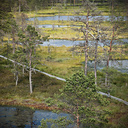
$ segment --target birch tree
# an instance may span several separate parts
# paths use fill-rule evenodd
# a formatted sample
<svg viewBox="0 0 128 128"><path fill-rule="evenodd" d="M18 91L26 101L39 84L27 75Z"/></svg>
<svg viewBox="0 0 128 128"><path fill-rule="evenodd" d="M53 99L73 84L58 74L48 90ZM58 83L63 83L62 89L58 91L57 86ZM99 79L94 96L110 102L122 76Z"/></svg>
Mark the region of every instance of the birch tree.
<svg viewBox="0 0 128 128"><path fill-rule="evenodd" d="M94 45L94 54L93 52L94 58L93 56L94 60L94 67L95 81L96 86L97 84L97 62L101 62L103 57L103 53L104 54L103 52L100 56L98 53L98 45L101 49L105 49L102 47L106 44L102 43L105 42L107 40L108 36L109 35L105 32L108 30L108 27L104 27L102 24L104 20L102 16L95 18L94 19L92 25L91 23L92 29L91 27L91 32L89 32L93 38L92 40L95 42L91 44Z"/></svg>
<svg viewBox="0 0 128 128"><path fill-rule="evenodd" d="M91 32L91 25L89 21L90 21L90 18L91 20L93 16L99 15L100 12L97 11L96 5L88 0L84 0L83 2L83 6L79 12L77 12L78 15L81 11L82 12L86 13L86 16L80 17L81 16L75 17L74 21L81 22L85 25L81 25L81 28L76 30L79 31L83 33L83 38L85 39L85 43L84 47L85 51L85 68L83 69L85 69L84 73L85 71L85 76L87 75L87 71L88 67L87 63L88 61L88 50L89 46L88 48L89 42L89 38L92 37L90 30Z"/></svg>
<svg viewBox="0 0 128 128"><path fill-rule="evenodd" d="M85 25L81 25L81 27L77 29L74 29L81 32L83 33L83 34L82 38L85 39L85 43L84 47L85 51L85 77L87 74L88 66L87 61L88 63L88 59L90 52L89 54L89 49L93 49L91 48L94 47L93 54L94 62L95 62L94 66L95 82L96 86L97 84L97 69L98 53L97 48L98 50L99 40L101 43L103 39L104 41L106 37L107 39L107 33L106 35L105 31L107 28L102 26L102 24L103 20L104 20L102 16L98 16L101 15L101 12L97 10L96 4L89 2L91 1L85 0L83 4L84 4L82 9L80 10L86 12L86 17L84 16L85 17L79 16L74 19L79 22L81 22ZM88 45L91 45L89 44L89 40L90 40L94 43L92 43L92 47ZM91 20L92 22L89 21Z"/></svg>
<svg viewBox="0 0 128 128"><path fill-rule="evenodd" d="M109 1L110 7L110 14L109 23L110 23L112 27L110 27L109 31L111 32L110 35L109 50L108 49L107 64L106 71L105 82L105 86L109 86L108 83L109 85L108 77L108 73L109 63L110 59L114 59L114 57L112 57L112 53L114 41L116 38L119 42L118 37L118 35L122 32L120 30L121 23L123 20L123 19L120 15L120 10L116 9L117 4L115 0L111 0Z"/></svg>
<svg viewBox="0 0 128 128"><path fill-rule="evenodd" d="M35 29L35 28L29 25L28 25L25 31L22 31L22 29L19 33L19 39L22 44L24 47L25 52L26 56L27 65L28 65L29 78L30 94L33 92L32 87L32 73L33 69L39 61L37 60L39 59L37 54L36 49L39 45L41 43L40 39L41 41L41 37Z"/></svg>

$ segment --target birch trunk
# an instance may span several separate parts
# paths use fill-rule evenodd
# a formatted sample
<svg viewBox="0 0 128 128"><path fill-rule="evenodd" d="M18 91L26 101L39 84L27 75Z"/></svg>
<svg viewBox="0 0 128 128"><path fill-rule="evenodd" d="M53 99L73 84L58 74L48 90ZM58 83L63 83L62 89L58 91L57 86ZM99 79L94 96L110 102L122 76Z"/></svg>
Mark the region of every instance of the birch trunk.
<svg viewBox="0 0 128 128"><path fill-rule="evenodd" d="M96 40L95 47L95 63L94 67L95 77L95 85L97 85L97 66L96 68L97 64L97 50L98 44L98 40Z"/></svg>
<svg viewBox="0 0 128 128"><path fill-rule="evenodd" d="M16 79L16 71L15 73L16 69L16 65L14 61L14 71L15 69L14 74L14 79Z"/></svg>
<svg viewBox="0 0 128 128"><path fill-rule="evenodd" d="M29 62L29 80L30 90L30 94L32 94L32 78L31 80L32 74L31 63L32 59L31 57L32 51L32 49L30 49Z"/></svg>
<svg viewBox="0 0 128 128"><path fill-rule="evenodd" d="M108 75L106 71L105 80L105 86L107 86L107 85L108 81L107 83L108 79Z"/></svg>
<svg viewBox="0 0 128 128"><path fill-rule="evenodd" d="M29 68L29 78L30 90L30 94L32 94L32 86L31 73L31 65Z"/></svg>
<svg viewBox="0 0 128 128"><path fill-rule="evenodd" d="M89 22L88 23L89 19L89 11L87 12L87 16L86 29L86 35L85 39L86 37L85 48L85 76L87 76L87 68L88 54L88 34Z"/></svg>
<svg viewBox="0 0 128 128"><path fill-rule="evenodd" d="M113 25L113 29L112 38L110 44L110 46L108 58L107 63L107 67L109 67L110 54L112 50L112 43L114 38L114 34L115 30L114 31L114 27Z"/></svg>
<svg viewBox="0 0 128 128"><path fill-rule="evenodd" d="M9 41L10 39L8 35L7 47L7 57L8 59L9 47Z"/></svg>
<svg viewBox="0 0 128 128"><path fill-rule="evenodd" d="M112 50L112 44L115 34L115 30L114 25L113 25L112 36L112 38L110 42L110 46L108 58L107 63L107 67L109 67L110 54ZM112 22L111 20L112 24L113 24L113 16L114 16L113 13L114 9L114 5L113 0L112 1Z"/></svg>
<svg viewBox="0 0 128 128"><path fill-rule="evenodd" d="M21 0L19 0L19 14L21 11Z"/></svg>
<svg viewBox="0 0 128 128"><path fill-rule="evenodd" d="M18 72L16 72L16 87L18 84Z"/></svg>
<svg viewBox="0 0 128 128"><path fill-rule="evenodd" d="M85 76L87 76L87 66L88 56L88 52L87 47L88 45L86 41L85 48Z"/></svg>
<svg viewBox="0 0 128 128"><path fill-rule="evenodd" d="M113 27L112 38L110 42L110 46L108 58L107 63L107 69L108 71L110 57L110 54L112 50L112 44L115 34L115 29L113 24ZM105 82L105 86L107 86L108 82L108 72L106 70ZM112 17L113 15L114 5L113 4L113 0L112 1ZM112 24L113 22L113 17L112 19Z"/></svg>
<svg viewBox="0 0 128 128"><path fill-rule="evenodd" d="M15 39L13 34L13 54L15 54Z"/></svg>
<svg viewBox="0 0 128 128"><path fill-rule="evenodd" d="M24 77L24 65L22 68L22 73Z"/></svg>

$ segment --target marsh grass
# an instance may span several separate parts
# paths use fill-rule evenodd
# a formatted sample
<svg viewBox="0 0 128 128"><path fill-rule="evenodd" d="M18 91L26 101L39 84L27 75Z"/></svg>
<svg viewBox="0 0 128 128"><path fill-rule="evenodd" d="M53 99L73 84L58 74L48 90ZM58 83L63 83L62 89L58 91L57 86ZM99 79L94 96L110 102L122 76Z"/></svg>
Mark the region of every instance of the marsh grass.
<svg viewBox="0 0 128 128"><path fill-rule="evenodd" d="M38 70L39 69L48 73L62 78L68 78L74 73L78 71L83 71L84 69L84 53L80 54L82 55L80 57L79 54L74 54L74 56L72 56L72 51L69 50L73 47L67 47L63 46L61 47L57 47L51 46L50 48L51 52L49 54L48 49L48 47L47 46L43 46L41 49L40 55L43 55L43 58L41 62L43 65L38 66ZM110 75L110 84L111 86L107 88L107 87L104 86L105 81L103 79L105 79L105 75L104 72L100 71L98 71L98 77L99 81L101 78L103 82L98 84L103 92L108 92L108 90L110 90L110 94L114 96L118 97L127 101L128 101L127 94L128 88L127 90L128 79L128 75L117 71L112 69ZM117 54L121 54L121 49L115 48L113 51L112 57L115 59L120 59L123 57ZM104 52L102 48L100 47L98 47L98 55L102 56L102 55ZM90 54L89 56L89 60L94 60L94 58L90 57ZM124 59L126 58L127 60L127 55L126 55L122 58ZM127 52L127 47L124 51L126 50Z"/></svg>
<svg viewBox="0 0 128 128"><path fill-rule="evenodd" d="M42 10L32 11L30 12L26 12L26 14L30 17L45 16L53 15L57 15L58 14L58 10L57 6L50 6L46 8L42 8ZM63 7L62 6L61 10L59 10L60 15L74 15L74 9L76 13L77 12L81 9L81 5L79 6L71 6L67 5L69 6ZM101 4L103 5L98 6L98 10L101 11L102 11L102 15L110 15L110 7L109 5L105 5ZM119 15L123 16L127 15L127 12L125 8L124 10L119 12L119 7L120 8L122 7L121 3L116 9L116 11L117 11L121 14ZM83 12L79 15L86 15L86 12Z"/></svg>
<svg viewBox="0 0 128 128"><path fill-rule="evenodd" d="M13 78L13 74L14 73L10 72L10 67L6 68L6 61L2 59L1 58L0 71L1 69L0 76L3 79L0 79L0 100L4 99L8 99L10 101L18 101L18 104L22 106L23 101L29 102L29 104L35 104L36 107L36 103L45 103L49 106L58 104L57 101L59 101L55 98L59 98L54 96L60 93L59 90L61 88L65 85L65 82L60 81L53 78L49 78L49 77L44 75L37 72L32 74L33 93L31 96L29 92L28 73L26 72L24 78L21 74L19 77L19 80L20 78L17 88L15 85L15 81ZM110 104L106 106L96 106L96 109L100 111L101 110L103 110L108 113L104 118L106 120L108 120L108 124L113 126L114 127L120 127L122 126L127 127L127 123L128 111L127 106L114 100L108 98L108 99L110 102ZM77 71L75 70L79 70L79 66L73 66L71 67L72 73ZM123 90L123 86L122 89L120 92L121 98L125 92L126 92L127 95L127 91L125 91ZM65 69L58 67L58 73L62 70L63 74ZM69 58L65 59L62 59L64 60L58 63L60 63L65 62L69 60ZM67 74L64 75L69 77L72 75L68 76ZM66 65L64 65L61 67L66 67ZM117 87L118 91L121 89ZM61 58L61 55L58 56ZM54 69L55 73L56 72L55 70L57 69ZM52 66L54 67L56 64ZM120 94L116 91L119 94L115 94L118 95ZM63 52L62 52L63 54L65 53ZM53 63L52 61L51 64Z"/></svg>
<svg viewBox="0 0 128 128"><path fill-rule="evenodd" d="M56 93L57 93L60 88L61 88L64 83L64 82L56 80L57 79L50 78L37 72L36 74L34 73L32 74L33 92L32 97L29 92L28 74L26 71L24 78L21 74L19 77L19 82L17 87L15 86L15 82L13 73L11 72L9 68L4 68L4 66L2 65L0 65L1 72L0 73L1 78L0 81L0 99L21 99L21 100L27 97L29 98L33 97L34 98L38 98L36 97L40 96L40 100L42 100L41 97L44 98L55 95L53 94ZM47 96L46 94L47 92Z"/></svg>
<svg viewBox="0 0 128 128"><path fill-rule="evenodd" d="M68 50L72 47L64 47L66 46L58 47L52 47L51 45L51 51L52 52L48 53L48 48L49 47L45 46L41 49L43 49L41 53L40 51L40 55L43 55L44 60L41 61L42 64L44 64L44 66L39 66L38 68L43 70L44 71L60 77L65 78L69 77L74 71L73 72L72 67L79 67L81 65L80 58L80 57L76 55L75 54L73 58L72 56L72 52L71 52ZM84 61L84 54L81 58L81 61Z"/></svg>
<svg viewBox="0 0 128 128"><path fill-rule="evenodd" d="M13 74L10 70L10 66L7 65L10 63L0 58L0 99L18 100L20 103L25 99L31 99L35 101L36 102L41 102L46 100L44 99L51 97L53 98L54 94L59 94L59 90L65 83L61 81L57 80L53 78L50 78L37 72L32 74L33 93L31 96L29 92L28 73L26 72L24 77L23 78L22 73L19 77L19 82L17 87L15 86L15 82ZM44 65L39 65L37 68L41 70L60 77L65 78L70 77L73 73L84 69L84 65L82 63L84 60L84 54L82 54L81 58L77 55L72 56L72 52L68 49L72 48L63 46L61 47L51 47L51 51L49 54L48 49L48 47L44 47L40 48L43 50L39 53L42 57L41 63ZM128 112L127 106L114 100L110 99L111 104L105 107L101 107L101 109L105 109L112 112L106 118L108 119L110 124L114 124L116 128L117 127L126 127L128 126L127 122ZM112 87L111 85L111 93L115 96L123 99L128 101L127 94L128 91L127 88L128 77L121 74L117 77L116 72L112 79L113 85ZM46 33L51 35L50 39L51 38L53 38L53 34L54 34L54 38L69 39L76 36L78 34L69 27L65 28L58 28L54 30L44 28L41 30L46 32ZM50 9L51 8L47 9L40 10L36 13L37 12L29 12L27 13L29 17L46 16L58 15L58 11L56 8ZM39 21L39 24L51 24L66 25L70 25L74 22L63 21L57 22L59 21ZM74 12L73 14L74 9L80 9L77 7L72 7L65 9L61 9L61 15L74 15ZM104 10L105 10L104 15L108 15L109 14L107 6L101 8ZM121 49L115 49L119 51L117 52L119 53L115 52L116 56L117 59L121 58L117 54L121 53ZM127 37L127 32L117 37L119 38L123 38ZM99 51L102 56L103 51L101 47L99 47ZM102 88L102 90L107 92L106 86ZM107 22L105 22L104 25L109 26L111 25ZM127 58L127 55L124 55L124 58ZM82 24L78 22L74 24ZM95 58L90 58L88 59L92 60ZM123 11L121 15L124 15ZM7 40L6 36L4 40ZM100 71L101 76L103 76L101 72ZM100 108L98 105L98 109L100 110ZM100 5L99 9L101 9Z"/></svg>
<svg viewBox="0 0 128 128"><path fill-rule="evenodd" d="M83 63L85 58L84 57L84 52L82 53L78 52L81 50L79 48L74 51L74 56L72 51L69 50L73 47L64 47L66 46L58 47L50 46L50 53L48 52L48 48L47 46L43 46L41 49L40 56L43 56L43 60L42 58L41 63L44 65L42 66L38 66L39 69L52 74L56 75L60 77L65 78L69 76L74 73L73 68L76 69L80 70L84 69L84 65ZM119 48L116 48L112 50L112 58L115 59L127 59L127 54L123 55L121 55L122 49ZM102 47L98 47L98 56L103 56L104 51ZM92 53L90 53L89 58L89 60L94 60L94 57L90 54L94 54ZM122 50L127 51L127 48L125 48ZM108 47L104 47L105 49L109 49Z"/></svg>
<svg viewBox="0 0 128 128"><path fill-rule="evenodd" d="M38 21L38 24L41 25L49 24L51 25L55 24L53 25L65 25L68 27L56 28L40 28L41 31L46 33L46 34L50 36L49 39L63 39L72 40L72 38L78 38L80 40L84 40L84 38L83 33L75 30L76 28L79 29L81 25L85 26L86 25L81 22L69 21L52 21L48 20L50 21ZM111 39L111 37L112 29L113 25L109 22L104 22L100 25L103 26L105 26L106 27L105 33L109 35L107 38L108 39L112 40ZM116 34L115 38L118 39L128 38L128 32L126 31L121 31L123 32L118 32L120 33ZM125 29L127 22L121 21L121 24L124 24L120 27L120 31L121 30ZM31 21L28 21L30 22L28 23L33 25L35 23ZM78 27L73 27L70 25L75 25ZM93 34L93 30L91 33ZM92 24L92 22L89 23ZM108 27L109 25L109 28L107 28ZM111 30L108 29L110 29L111 27Z"/></svg>
<svg viewBox="0 0 128 128"><path fill-rule="evenodd" d="M109 76L108 77L108 84L106 87L105 82L105 69L102 70L104 71L99 71L97 72L98 76L98 85L101 89L101 91L108 93L108 92L112 95L116 97L120 98L126 101L128 101L128 94L127 96L128 88L128 74L124 73L122 73L112 68L109 68L108 71L107 70Z"/></svg>

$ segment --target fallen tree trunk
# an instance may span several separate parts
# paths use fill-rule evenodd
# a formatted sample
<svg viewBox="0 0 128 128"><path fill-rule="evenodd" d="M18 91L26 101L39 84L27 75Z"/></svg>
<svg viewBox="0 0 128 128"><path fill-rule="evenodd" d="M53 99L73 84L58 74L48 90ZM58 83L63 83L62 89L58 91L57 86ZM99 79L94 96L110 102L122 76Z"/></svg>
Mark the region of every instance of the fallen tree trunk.
<svg viewBox="0 0 128 128"><path fill-rule="evenodd" d="M121 99L113 96L109 94L103 92L97 91L99 92L96 92L100 94L108 97L114 99L127 105L128 105L128 102ZM66 80L62 78L49 74L45 72L43 72L37 69L32 68L32 70L33 70L46 75L53 78L63 81L67 82L66 81ZM6 58L8 57L5 57L1 55L0 56L0 57L10 61L14 63L16 61ZM28 68L29 68L29 67L25 65L21 65L23 64L17 62L18 65L25 66Z"/></svg>

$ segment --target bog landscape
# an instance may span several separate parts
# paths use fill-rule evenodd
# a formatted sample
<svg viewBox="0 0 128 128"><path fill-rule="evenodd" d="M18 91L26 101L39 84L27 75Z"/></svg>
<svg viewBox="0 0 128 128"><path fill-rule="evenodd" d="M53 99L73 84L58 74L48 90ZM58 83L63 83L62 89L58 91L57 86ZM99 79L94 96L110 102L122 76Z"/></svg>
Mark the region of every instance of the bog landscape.
<svg viewBox="0 0 128 128"><path fill-rule="evenodd" d="M10 0L1 0L0 3L0 128L71 128L128 128L128 0Z"/></svg>

